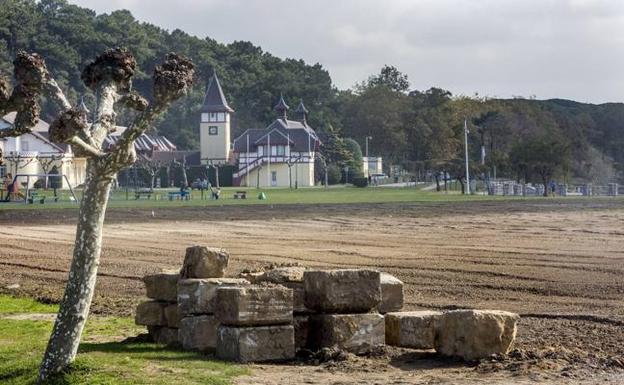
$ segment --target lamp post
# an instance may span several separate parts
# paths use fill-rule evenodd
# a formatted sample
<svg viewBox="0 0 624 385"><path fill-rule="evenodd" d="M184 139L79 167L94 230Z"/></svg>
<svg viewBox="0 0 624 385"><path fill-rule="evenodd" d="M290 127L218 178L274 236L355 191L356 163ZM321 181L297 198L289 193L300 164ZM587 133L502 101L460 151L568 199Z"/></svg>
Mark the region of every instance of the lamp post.
<svg viewBox="0 0 624 385"><path fill-rule="evenodd" d="M371 140L372 140L372 136L366 136L365 141L365 158L367 174L369 175L367 175L370 179L370 171L369 167L370 165L369 156L369 152L368 141Z"/></svg>
<svg viewBox="0 0 624 385"><path fill-rule="evenodd" d="M464 122L465 150L465 170L466 184L466 188L464 191L465 194L471 194L470 187L469 165L468 150L468 133L469 133L467 124L467 120L466 118Z"/></svg>

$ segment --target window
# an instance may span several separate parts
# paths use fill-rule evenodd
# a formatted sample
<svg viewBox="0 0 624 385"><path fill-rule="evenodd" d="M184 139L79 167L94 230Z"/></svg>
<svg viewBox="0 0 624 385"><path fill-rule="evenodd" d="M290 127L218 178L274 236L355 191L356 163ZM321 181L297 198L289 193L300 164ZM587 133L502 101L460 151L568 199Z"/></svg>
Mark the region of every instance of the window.
<svg viewBox="0 0 624 385"><path fill-rule="evenodd" d="M276 186L277 184L277 172L275 171L271 171L271 184L272 186Z"/></svg>
<svg viewBox="0 0 624 385"><path fill-rule="evenodd" d="M218 127L216 126L209 126L209 135L213 136L218 135Z"/></svg>
<svg viewBox="0 0 624 385"><path fill-rule="evenodd" d="M217 120L217 114L213 112L210 112L209 115L209 121L212 122L216 122Z"/></svg>
<svg viewBox="0 0 624 385"><path fill-rule="evenodd" d="M208 122L209 120L209 114L207 113L202 113L201 116L201 122Z"/></svg>
<svg viewBox="0 0 624 385"><path fill-rule="evenodd" d="M225 120L225 114L224 112L221 112L217 113L217 121L222 122L226 121Z"/></svg>

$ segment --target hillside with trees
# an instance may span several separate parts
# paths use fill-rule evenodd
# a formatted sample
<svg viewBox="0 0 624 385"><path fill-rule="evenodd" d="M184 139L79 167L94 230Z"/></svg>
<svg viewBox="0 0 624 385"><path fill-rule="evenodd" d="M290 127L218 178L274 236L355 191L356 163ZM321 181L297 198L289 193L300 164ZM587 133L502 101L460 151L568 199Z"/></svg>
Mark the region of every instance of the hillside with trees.
<svg viewBox="0 0 624 385"><path fill-rule="evenodd" d="M249 127L263 127L275 117L271 107L281 92L290 105L296 105L301 97L311 112L308 120L324 141L328 169L335 175L337 169L353 163L353 151L348 150L344 140L352 138L364 149L365 136L371 136L370 153L384 157L384 166L397 165L416 175L432 175L443 171L462 180L464 119L468 120L470 152L474 174L513 178L542 183L541 163L554 161L551 178L600 183L622 179L624 165L624 104L615 103L599 105L584 104L566 100L492 99L452 95L449 91L433 87L427 90L413 90L406 75L393 66L386 66L349 90L338 90L321 64L310 65L301 60L278 58L249 42L220 43L212 39L192 36L180 30L167 31L154 25L137 21L130 12L122 10L98 15L92 10L69 4L64 0L0 0L0 70L10 74L13 59L19 49L41 54L71 102L76 103L83 97L91 109L95 95L80 81L80 69L100 52L121 45L134 53L140 72L136 73L134 86L140 93L149 94L149 75L157 63L166 53L175 51L191 58L196 65L197 81L187 97L176 102L154 125L159 134L167 136L182 149L198 148L198 116L207 80L213 71L217 71L230 103L236 110L233 123L234 135ZM129 122L132 115L121 110L118 118L120 125ZM51 117L50 105L43 104L43 119ZM543 154L558 151L557 157ZM482 147L486 155L481 165Z"/></svg>

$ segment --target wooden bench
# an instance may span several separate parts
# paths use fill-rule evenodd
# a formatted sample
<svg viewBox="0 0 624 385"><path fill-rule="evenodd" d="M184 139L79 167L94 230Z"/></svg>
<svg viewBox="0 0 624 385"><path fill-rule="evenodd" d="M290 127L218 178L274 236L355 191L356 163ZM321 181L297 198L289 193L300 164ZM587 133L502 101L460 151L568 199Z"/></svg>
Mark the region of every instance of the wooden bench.
<svg viewBox="0 0 624 385"><path fill-rule="evenodd" d="M152 196L153 192L154 191L147 189L143 190L139 190L135 191L135 199L137 200L141 198L142 197L147 197L148 200L151 199L151 194Z"/></svg>
<svg viewBox="0 0 624 385"><path fill-rule="evenodd" d="M46 196L38 193L36 192L31 192L29 193L28 202L30 204L34 204L35 201L39 202L40 204L44 204Z"/></svg>
<svg viewBox="0 0 624 385"><path fill-rule="evenodd" d="M190 192L184 191L176 191L174 192L168 192L168 197L170 201L177 200L189 200L190 198Z"/></svg>
<svg viewBox="0 0 624 385"><path fill-rule="evenodd" d="M233 196L235 200L236 199L246 199L246 196L247 192L245 191L236 191Z"/></svg>

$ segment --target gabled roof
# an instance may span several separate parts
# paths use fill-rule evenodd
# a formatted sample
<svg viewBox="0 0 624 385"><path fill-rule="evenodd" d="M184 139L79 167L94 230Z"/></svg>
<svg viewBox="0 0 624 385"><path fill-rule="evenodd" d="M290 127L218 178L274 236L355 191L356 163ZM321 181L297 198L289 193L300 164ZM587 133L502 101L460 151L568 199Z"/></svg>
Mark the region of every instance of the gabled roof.
<svg viewBox="0 0 624 385"><path fill-rule="evenodd" d="M234 110L228 105L217 76L215 72L211 78L207 86L201 112L234 112Z"/></svg>
<svg viewBox="0 0 624 385"><path fill-rule="evenodd" d="M47 132L49 128L49 124L43 120L39 119L38 123L33 127L32 131L41 132ZM9 113L2 117L3 120L12 125L13 125L17 114L15 111Z"/></svg>
<svg viewBox="0 0 624 385"><path fill-rule="evenodd" d="M249 137L249 146L250 152L255 152L257 146L267 144L269 134L271 139L271 144L280 145L290 143L291 150L297 152L306 152L309 148L314 151L318 150L318 146L320 141L314 130L310 127L298 121L277 119L265 129L249 129L234 140L234 151L241 153L247 152L247 137Z"/></svg>

